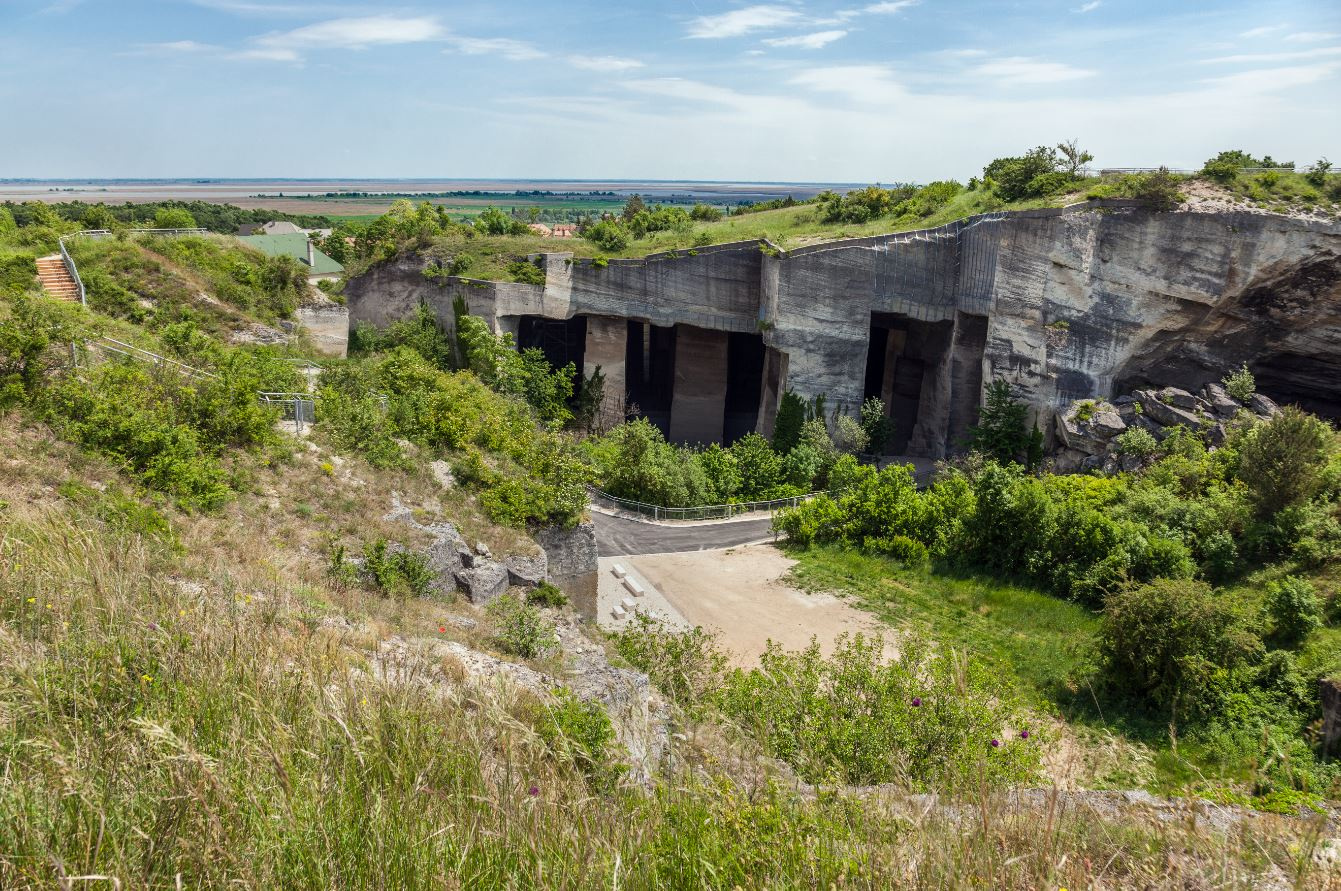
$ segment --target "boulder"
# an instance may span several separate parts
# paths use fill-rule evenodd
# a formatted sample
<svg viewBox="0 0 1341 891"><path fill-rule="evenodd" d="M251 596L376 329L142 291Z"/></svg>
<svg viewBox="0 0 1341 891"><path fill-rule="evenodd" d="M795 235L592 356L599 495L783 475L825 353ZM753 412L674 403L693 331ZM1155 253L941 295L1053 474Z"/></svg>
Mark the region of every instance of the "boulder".
<svg viewBox="0 0 1341 891"><path fill-rule="evenodd" d="M1243 406L1230 396L1222 385L1215 383L1207 383L1201 390L1202 397L1207 403L1212 413L1222 419L1232 419Z"/></svg>
<svg viewBox="0 0 1341 891"><path fill-rule="evenodd" d="M1185 390L1174 387L1165 387L1156 394L1157 398L1165 404L1191 411L1195 411L1199 406L1197 397Z"/></svg>
<svg viewBox="0 0 1341 891"><path fill-rule="evenodd" d="M1200 426L1201 418L1194 410L1177 406L1163 401L1156 394L1154 398L1142 399L1141 403L1144 415L1163 426L1186 426L1194 429Z"/></svg>
<svg viewBox="0 0 1341 891"><path fill-rule="evenodd" d="M1067 447L1088 454L1097 455L1106 451L1108 442L1123 431L1127 425L1116 408L1106 402L1090 403L1090 415L1087 420L1082 421L1077 417L1084 402L1074 404L1056 417L1056 428L1058 436Z"/></svg>
<svg viewBox="0 0 1341 891"><path fill-rule="evenodd" d="M465 592L471 602L478 605L488 603L507 591L509 587L509 571L503 564L491 561L478 560L473 568L461 570L455 574L456 581Z"/></svg>
<svg viewBox="0 0 1341 891"><path fill-rule="evenodd" d="M1098 437L1107 440L1111 439L1125 431L1127 424L1117 410L1106 409L1095 412L1088 424Z"/></svg>
<svg viewBox="0 0 1341 891"><path fill-rule="evenodd" d="M1163 441L1169 434L1168 429L1152 420L1143 413L1136 416L1132 426L1139 427L1146 430L1152 434L1158 441Z"/></svg>
<svg viewBox="0 0 1341 891"><path fill-rule="evenodd" d="M1260 393L1255 393L1251 398L1249 402L1249 409L1260 417L1269 418L1273 418L1282 412L1280 408L1272 399Z"/></svg>
<svg viewBox="0 0 1341 891"><path fill-rule="evenodd" d="M539 556L510 555L502 561L508 573L510 585L533 588L546 580L548 573L548 560L543 551Z"/></svg>
<svg viewBox="0 0 1341 891"><path fill-rule="evenodd" d="M1066 474L1074 473L1080 470L1081 464L1087 456L1085 452L1069 448L1061 448L1053 458L1053 469L1055 473Z"/></svg>

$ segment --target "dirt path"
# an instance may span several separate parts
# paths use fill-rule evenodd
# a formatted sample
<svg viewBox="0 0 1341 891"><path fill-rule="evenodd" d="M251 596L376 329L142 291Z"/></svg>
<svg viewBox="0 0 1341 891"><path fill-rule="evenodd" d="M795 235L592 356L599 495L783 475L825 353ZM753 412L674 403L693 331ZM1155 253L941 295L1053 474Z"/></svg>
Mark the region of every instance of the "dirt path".
<svg viewBox="0 0 1341 891"><path fill-rule="evenodd" d="M815 636L825 653L831 652L834 641L842 632L883 632L888 640L893 632L869 614L830 594L808 594L789 585L783 578L795 562L771 545L763 544L715 550L640 556L624 558L674 606L689 623L718 633L721 645L731 653L735 665L754 666L769 638L789 649L803 649ZM892 641L886 645L888 655L894 655Z"/></svg>

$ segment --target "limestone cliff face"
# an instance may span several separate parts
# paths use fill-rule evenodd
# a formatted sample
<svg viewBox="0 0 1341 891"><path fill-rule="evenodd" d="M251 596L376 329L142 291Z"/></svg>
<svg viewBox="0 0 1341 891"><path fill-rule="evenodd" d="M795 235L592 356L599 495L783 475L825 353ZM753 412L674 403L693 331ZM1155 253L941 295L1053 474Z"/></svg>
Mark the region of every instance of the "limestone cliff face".
<svg viewBox="0 0 1341 891"><path fill-rule="evenodd" d="M422 261L406 257L380 265L347 285L351 318L384 324L425 302L447 321L455 295L502 330L514 330L521 315L623 319L749 334L760 332L768 349L757 424L766 433L783 388L853 411L870 391L906 404L907 452L938 457L952 451L975 419L984 386L997 378L1013 382L1047 431L1057 410L1071 402L1146 386L1195 389L1245 362L1253 369L1265 394L1335 417L1341 415L1341 226L1268 215L1233 213L1154 213L1132 202L1102 201L1070 208L981 215L932 230L833 242L787 252L750 242L599 264L562 254L546 255L547 284L543 287L449 279L433 283L421 273Z"/></svg>

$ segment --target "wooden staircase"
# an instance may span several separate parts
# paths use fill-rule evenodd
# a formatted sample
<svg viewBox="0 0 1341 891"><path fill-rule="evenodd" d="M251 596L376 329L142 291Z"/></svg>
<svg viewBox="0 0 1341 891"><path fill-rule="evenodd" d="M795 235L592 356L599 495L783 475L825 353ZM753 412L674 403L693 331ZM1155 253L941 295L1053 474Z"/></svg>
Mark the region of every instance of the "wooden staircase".
<svg viewBox="0 0 1341 891"><path fill-rule="evenodd" d="M50 295L58 299L73 301L79 301L80 297L78 285L67 269L60 254L37 258L38 277L43 288Z"/></svg>

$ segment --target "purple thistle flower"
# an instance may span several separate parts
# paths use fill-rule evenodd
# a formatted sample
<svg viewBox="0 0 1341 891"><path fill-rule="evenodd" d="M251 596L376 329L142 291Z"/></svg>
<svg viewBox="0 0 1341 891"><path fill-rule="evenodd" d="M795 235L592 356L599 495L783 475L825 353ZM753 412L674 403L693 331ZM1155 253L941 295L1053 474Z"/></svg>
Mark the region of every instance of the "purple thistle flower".
<svg viewBox="0 0 1341 891"><path fill-rule="evenodd" d="M540 793L539 787L535 785L531 785L528 790L528 794L534 797L539 795Z"/></svg>
<svg viewBox="0 0 1341 891"><path fill-rule="evenodd" d="M1000 746L1000 742L997 738L993 738L990 744L993 748L997 748Z"/></svg>
<svg viewBox="0 0 1341 891"><path fill-rule="evenodd" d="M1026 740L1030 737L1029 731L1025 730L1020 732L1020 738Z"/></svg>
<svg viewBox="0 0 1341 891"><path fill-rule="evenodd" d="M911 702L913 707L920 707L922 703L921 697L914 697Z"/></svg>
<svg viewBox="0 0 1341 891"><path fill-rule="evenodd" d="M147 624L150 631L157 631L158 627L156 623L151 622Z"/></svg>

